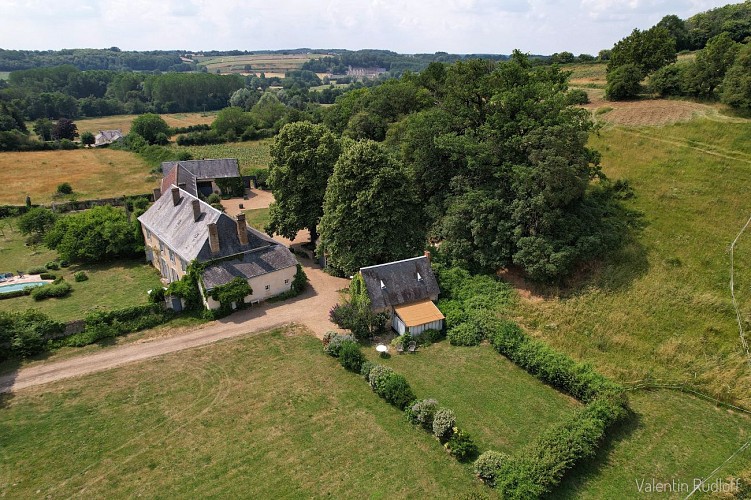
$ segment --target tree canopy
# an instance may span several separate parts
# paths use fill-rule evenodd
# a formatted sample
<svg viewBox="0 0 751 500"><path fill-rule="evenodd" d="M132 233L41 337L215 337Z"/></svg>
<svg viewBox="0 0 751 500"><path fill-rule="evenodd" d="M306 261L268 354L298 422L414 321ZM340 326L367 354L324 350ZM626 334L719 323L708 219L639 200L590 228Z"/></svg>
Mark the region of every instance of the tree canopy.
<svg viewBox="0 0 751 500"><path fill-rule="evenodd" d="M416 192L403 167L386 149L382 144L371 141L359 141L345 146L335 166L326 190L320 227L321 238L319 252L326 254L328 266L337 273L348 275L355 273L360 267L413 257L425 246L425 235L420 218L420 205Z"/></svg>
<svg viewBox="0 0 751 500"><path fill-rule="evenodd" d="M309 228L312 243L317 241L317 227L323 214L323 202L327 184L341 151L340 141L323 125L315 125L309 122L297 122L284 125L271 148L272 161L269 167L268 185L273 189L275 201L270 205L270 220L265 229L270 234L276 233L292 240L300 229Z"/></svg>
<svg viewBox="0 0 751 500"><path fill-rule="evenodd" d="M150 144L156 144L162 142L160 135L161 134L168 137L171 133L169 125L157 114L147 113L134 119L131 125L131 132L140 136Z"/></svg>

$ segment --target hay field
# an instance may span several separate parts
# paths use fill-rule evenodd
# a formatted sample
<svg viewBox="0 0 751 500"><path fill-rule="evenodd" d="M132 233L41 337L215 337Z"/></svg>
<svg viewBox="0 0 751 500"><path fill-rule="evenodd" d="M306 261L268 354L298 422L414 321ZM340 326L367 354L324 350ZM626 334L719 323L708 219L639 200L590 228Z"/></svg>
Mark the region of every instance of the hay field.
<svg viewBox="0 0 751 500"><path fill-rule="evenodd" d="M0 171L4 173L3 188L0 192L0 204L23 205L27 194L31 197L33 203L50 203L58 185L64 182L70 183L78 199L104 198L135 194L148 193L155 187L156 178L150 174L150 167L139 157L129 152L101 148L97 149L82 149L66 151L6 152L0 153Z"/></svg>
<svg viewBox="0 0 751 500"><path fill-rule="evenodd" d="M328 56L324 53L311 53L307 54L267 54L232 56L206 57L196 57L198 64L207 68L210 73L226 73L259 74L263 72L268 77L276 76L283 77L287 71L300 69L305 62L311 59ZM246 65L252 66L250 72L245 69Z"/></svg>
<svg viewBox="0 0 751 500"><path fill-rule="evenodd" d="M130 131L131 123L139 115L115 115L111 116L79 119L75 122L78 128L79 133L89 131L95 134L100 130L121 129L124 135ZM217 112L186 113L166 114L159 115L172 127L183 127L191 125L206 124L211 124L215 118ZM33 123L29 127L30 131L33 125Z"/></svg>

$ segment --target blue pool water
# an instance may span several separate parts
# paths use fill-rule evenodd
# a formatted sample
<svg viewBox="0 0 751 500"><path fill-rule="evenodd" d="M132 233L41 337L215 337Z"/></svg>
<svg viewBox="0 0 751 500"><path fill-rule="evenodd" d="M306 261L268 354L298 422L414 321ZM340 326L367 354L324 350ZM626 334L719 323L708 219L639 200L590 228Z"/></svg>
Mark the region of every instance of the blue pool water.
<svg viewBox="0 0 751 500"><path fill-rule="evenodd" d="M46 284L46 282L38 281L40 282L32 282L13 284L4 285L0 285L0 294L20 290L27 288L35 287L40 286Z"/></svg>

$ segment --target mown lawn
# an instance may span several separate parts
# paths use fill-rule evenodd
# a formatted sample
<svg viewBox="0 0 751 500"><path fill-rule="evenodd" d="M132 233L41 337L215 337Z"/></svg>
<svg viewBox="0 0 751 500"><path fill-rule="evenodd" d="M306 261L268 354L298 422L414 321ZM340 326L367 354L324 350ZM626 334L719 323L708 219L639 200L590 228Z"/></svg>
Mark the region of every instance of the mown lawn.
<svg viewBox="0 0 751 500"><path fill-rule="evenodd" d="M528 329L574 357L594 363L598 369L621 381L634 381L648 377L688 382L719 397L751 406L751 371L741 351L737 326L729 290L729 246L751 214L748 194L751 188L751 122L718 122L705 119L658 128L610 128L592 138L591 145L602 153L605 174L628 180L636 195L625 204L643 213L646 226L623 251L609 257L601 268L585 277L578 285L538 301L520 301L516 313ZM736 287L741 307L741 316L748 330L751 313L751 232L742 238L736 253Z"/></svg>
<svg viewBox="0 0 751 500"><path fill-rule="evenodd" d="M257 168L267 168L271 160L270 153L270 147L274 139L262 139L264 140L238 142L212 145L176 147L179 150L185 150L191 153L194 159L215 158L237 158L239 163L240 169L242 174L247 174L250 169Z"/></svg>
<svg viewBox="0 0 751 500"><path fill-rule="evenodd" d="M147 290L161 286L157 271L140 258L132 260L125 260L102 264L88 265L75 265L52 272L57 276L61 276L74 287L71 295L61 299L52 298L37 302L28 296L0 300L0 311L16 311L35 308L60 321L83 319L88 312L95 310L109 310L147 303ZM0 219L0 227L5 235L0 234L0 272L28 271L31 267L42 266L56 259L56 253L47 249L42 244L34 248L24 246L24 237L17 231L15 218ZM87 273L89 280L82 282L75 282L73 274L81 270Z"/></svg>
<svg viewBox="0 0 751 500"><path fill-rule="evenodd" d="M261 208L259 209L253 209L245 211L246 219L247 223L256 229L264 232L264 227L270 222L269 209L267 208Z"/></svg>
<svg viewBox="0 0 751 500"><path fill-rule="evenodd" d="M486 345L471 348L451 346L447 341L443 341L421 349L413 354L406 353L400 355L392 348L390 358L380 358L373 347L365 348L366 355L373 361L390 367L407 378L418 398L435 398L442 405L454 410L457 416L457 424L472 435L481 451L491 449L508 453L513 453L551 426L563 421L581 406L578 402L543 384Z"/></svg>
<svg viewBox="0 0 751 500"><path fill-rule="evenodd" d="M0 421L0 495L15 497L45 496L130 497L214 496L255 498L306 497L390 498L397 497L455 498L493 492L476 482L468 466L457 463L430 435L412 427L401 413L373 394L361 378L348 372L322 353L321 342L308 333L287 329L229 341L22 392L4 399Z"/></svg>

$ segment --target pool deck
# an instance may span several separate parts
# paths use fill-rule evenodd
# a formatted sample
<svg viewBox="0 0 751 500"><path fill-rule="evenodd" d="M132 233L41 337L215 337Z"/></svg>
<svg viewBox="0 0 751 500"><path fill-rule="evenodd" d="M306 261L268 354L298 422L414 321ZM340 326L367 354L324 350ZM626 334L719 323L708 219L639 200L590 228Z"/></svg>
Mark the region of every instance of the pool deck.
<svg viewBox="0 0 751 500"><path fill-rule="evenodd" d="M27 275L25 273L23 277L16 276L12 277L0 282L0 287L4 285L19 284L25 283L38 282L42 281L48 283L52 283L52 280L42 280L39 275Z"/></svg>

